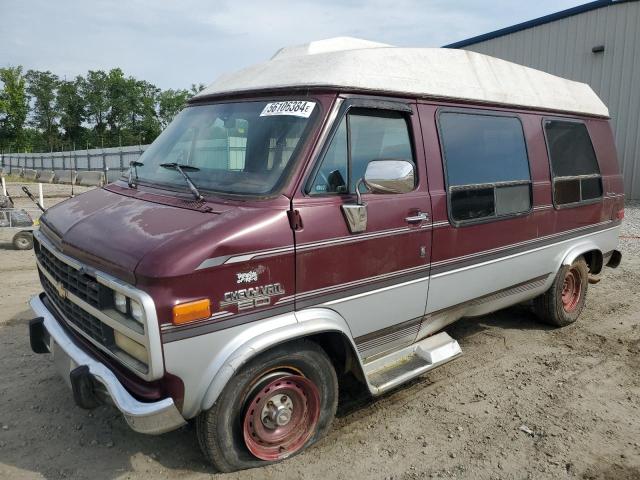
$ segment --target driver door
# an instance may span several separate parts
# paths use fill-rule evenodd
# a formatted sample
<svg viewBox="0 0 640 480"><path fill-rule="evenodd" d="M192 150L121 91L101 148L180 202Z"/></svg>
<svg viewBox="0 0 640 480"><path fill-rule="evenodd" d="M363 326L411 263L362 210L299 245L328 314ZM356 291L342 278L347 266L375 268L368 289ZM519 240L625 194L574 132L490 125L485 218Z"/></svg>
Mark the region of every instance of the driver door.
<svg viewBox="0 0 640 480"><path fill-rule="evenodd" d="M347 100L342 106L326 146L319 156L304 189L293 201L293 208L298 211L302 225L295 231L296 253L296 309L320 306L335 310L347 321L361 356L365 359L411 343L415 340L425 309L428 291L431 244L431 205L427 187L425 165L415 102L374 102L367 100L365 109L357 101ZM414 162L416 182L414 191L401 194L371 194L359 183L369 162L382 159L400 159ZM341 206L355 203L358 185L367 211L367 227L361 233L351 233Z"/></svg>

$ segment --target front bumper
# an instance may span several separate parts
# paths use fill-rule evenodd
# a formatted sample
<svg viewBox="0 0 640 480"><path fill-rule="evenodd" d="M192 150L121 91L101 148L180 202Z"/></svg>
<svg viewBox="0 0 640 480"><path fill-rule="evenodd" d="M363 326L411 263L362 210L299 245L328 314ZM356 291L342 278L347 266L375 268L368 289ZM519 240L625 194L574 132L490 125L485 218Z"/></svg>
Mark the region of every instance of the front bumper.
<svg viewBox="0 0 640 480"><path fill-rule="evenodd" d="M30 305L37 317L30 326L30 339L33 350L37 353L52 353L55 366L72 390L76 403L83 408L90 408L94 406L97 399L104 399L111 403L120 411L131 428L139 433L159 434L176 429L186 423L170 397L156 402L147 403L139 401L130 395L111 370L102 363L96 360L79 347L74 342L61 326L39 297L35 296L30 300Z"/></svg>

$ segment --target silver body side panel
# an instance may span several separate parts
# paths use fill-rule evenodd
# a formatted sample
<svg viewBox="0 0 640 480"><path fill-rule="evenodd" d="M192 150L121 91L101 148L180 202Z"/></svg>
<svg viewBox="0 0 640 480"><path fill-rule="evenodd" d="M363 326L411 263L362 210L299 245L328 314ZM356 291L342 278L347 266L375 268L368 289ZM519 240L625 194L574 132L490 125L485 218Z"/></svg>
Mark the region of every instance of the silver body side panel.
<svg viewBox="0 0 640 480"><path fill-rule="evenodd" d="M324 303L322 306L332 309L346 319L350 329L356 338L371 332L387 328L405 321L422 317L424 312L427 291L429 287L429 279L425 271L425 277L371 291ZM400 347L414 341L417 333L417 324L413 328L410 322L407 327L389 335L386 342L382 343L374 341L369 342L365 349L360 349L363 356L369 356Z"/></svg>
<svg viewBox="0 0 640 480"><path fill-rule="evenodd" d="M620 227L616 226L607 229L508 256L431 276L427 313L418 334L418 339L441 329L448 324L464 316L479 316L536 297L549 288L562 264L570 264L581 254L590 250L611 251L617 247ZM506 289L508 294L483 299L484 301L472 301ZM523 288L508 291L509 287L524 283ZM543 282L537 280L545 277Z"/></svg>
<svg viewBox="0 0 640 480"><path fill-rule="evenodd" d="M383 364L400 349L443 328L448 324L464 316L482 315L537 296L548 288L560 266L581 253L594 249L606 252L616 248L618 241L619 226L511 255L432 276L429 294L428 312L414 307L407 307L407 299L414 295L423 295L429 278L425 277L364 293L326 302L321 306L309 308L204 335L192 337L164 344L166 371L182 378L186 390L182 413L185 418L192 418L201 411L210 408L238 369L257 354L283 342L322 332L339 332L350 342L367 380L367 386L372 394L380 394L380 389L368 381L369 363ZM374 325L371 329L383 329L397 326L399 318L406 319L416 315L422 322L408 323L406 327L395 328L387 334L357 345L355 331L366 333L365 322L371 311L387 321Z"/></svg>

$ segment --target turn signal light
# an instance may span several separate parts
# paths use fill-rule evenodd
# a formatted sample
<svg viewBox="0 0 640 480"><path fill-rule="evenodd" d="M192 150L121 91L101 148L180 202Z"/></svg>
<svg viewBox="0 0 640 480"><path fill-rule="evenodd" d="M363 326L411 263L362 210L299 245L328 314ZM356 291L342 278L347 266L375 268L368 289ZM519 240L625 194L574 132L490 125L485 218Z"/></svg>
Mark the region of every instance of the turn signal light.
<svg viewBox="0 0 640 480"><path fill-rule="evenodd" d="M188 323L193 321L205 319L211 317L211 303L209 299L203 299L176 305L173 308L173 324L178 325Z"/></svg>

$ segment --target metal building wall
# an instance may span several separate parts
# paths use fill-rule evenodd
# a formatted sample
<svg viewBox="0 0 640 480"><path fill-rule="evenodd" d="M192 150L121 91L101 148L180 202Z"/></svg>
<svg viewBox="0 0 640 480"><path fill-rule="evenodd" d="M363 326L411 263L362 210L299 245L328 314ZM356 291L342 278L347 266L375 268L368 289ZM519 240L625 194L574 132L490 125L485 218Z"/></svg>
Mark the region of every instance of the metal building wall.
<svg viewBox="0 0 640 480"><path fill-rule="evenodd" d="M463 47L469 50L490 55L551 73L560 76L589 84L609 108L612 119L619 159L624 179L627 198L640 199L640 1L629 1L597 9ZM604 45L604 52L592 53L592 47Z"/></svg>

